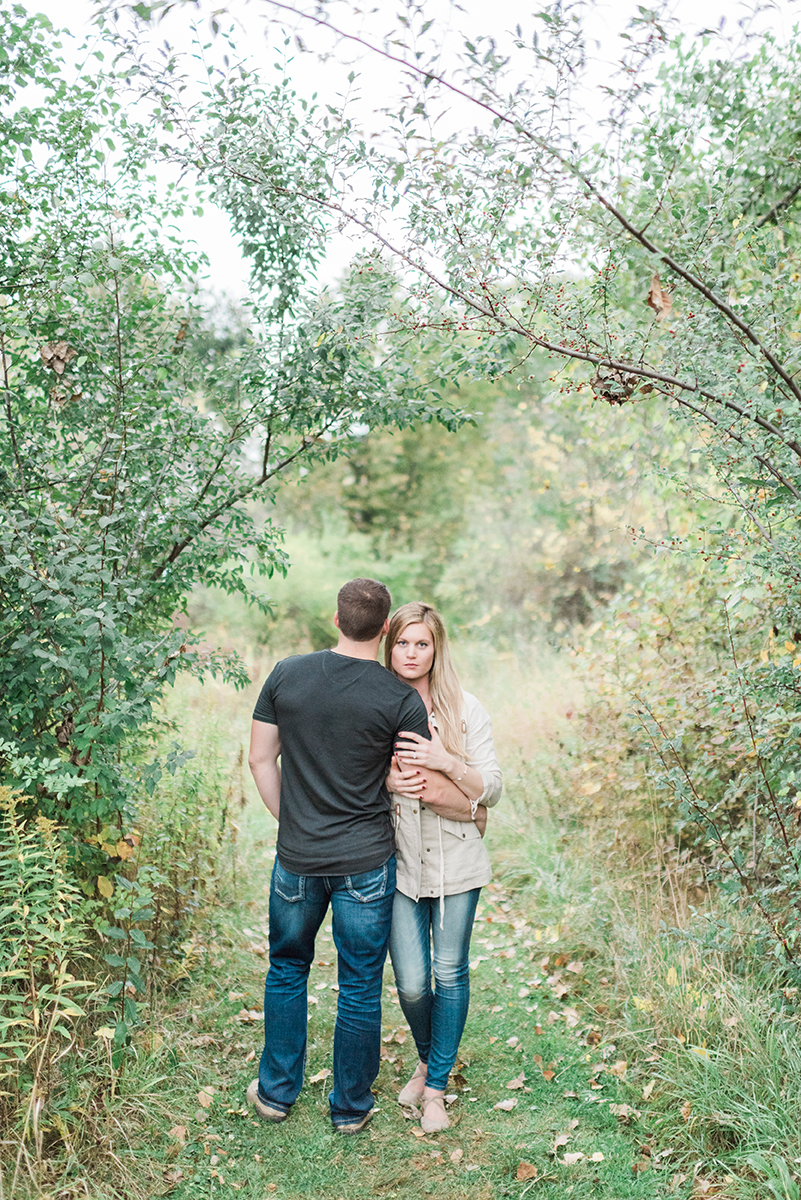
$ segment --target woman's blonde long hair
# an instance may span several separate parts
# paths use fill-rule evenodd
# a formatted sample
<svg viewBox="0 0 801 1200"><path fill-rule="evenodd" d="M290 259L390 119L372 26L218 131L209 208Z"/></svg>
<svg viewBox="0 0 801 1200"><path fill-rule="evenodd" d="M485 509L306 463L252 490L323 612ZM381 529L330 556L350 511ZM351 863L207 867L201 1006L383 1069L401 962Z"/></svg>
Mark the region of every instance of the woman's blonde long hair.
<svg viewBox="0 0 801 1200"><path fill-rule="evenodd" d="M464 700L461 686L450 656L446 629L438 612L430 605L420 602L412 602L399 607L391 618L385 645L385 666L392 671L392 650L408 625L422 623L431 631L434 648L434 657L429 676L429 688L439 735L447 751L453 755L463 756L465 751L463 716Z"/></svg>

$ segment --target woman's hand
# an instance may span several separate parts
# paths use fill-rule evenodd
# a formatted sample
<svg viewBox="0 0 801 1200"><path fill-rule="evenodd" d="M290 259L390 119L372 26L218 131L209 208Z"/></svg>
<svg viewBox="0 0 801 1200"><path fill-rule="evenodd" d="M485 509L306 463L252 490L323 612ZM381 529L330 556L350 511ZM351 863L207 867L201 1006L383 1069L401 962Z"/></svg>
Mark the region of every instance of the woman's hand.
<svg viewBox="0 0 801 1200"><path fill-rule="evenodd" d="M458 768L458 761L446 751L432 722L429 720L431 735L430 741L413 732L400 732L399 739L395 747L397 757L404 769L425 767L432 770L438 770L448 774Z"/></svg>
<svg viewBox="0 0 801 1200"><path fill-rule="evenodd" d="M420 799L425 784L425 778L417 767L406 768L399 762L397 757L393 756L390 771L386 781L386 785L389 791L412 799Z"/></svg>

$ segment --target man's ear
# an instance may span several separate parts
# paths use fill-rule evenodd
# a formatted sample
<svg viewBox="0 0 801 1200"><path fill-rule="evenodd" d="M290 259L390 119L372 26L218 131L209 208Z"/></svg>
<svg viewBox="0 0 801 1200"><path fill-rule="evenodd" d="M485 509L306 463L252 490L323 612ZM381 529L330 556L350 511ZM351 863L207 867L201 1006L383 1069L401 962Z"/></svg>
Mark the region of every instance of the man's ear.
<svg viewBox="0 0 801 1200"><path fill-rule="evenodd" d="M381 632L381 640L388 635L390 622L388 617L384 622Z"/></svg>
<svg viewBox="0 0 801 1200"><path fill-rule="evenodd" d="M339 623L338 612L335 612L333 620L333 622L336 628L339 629L340 627Z"/></svg>

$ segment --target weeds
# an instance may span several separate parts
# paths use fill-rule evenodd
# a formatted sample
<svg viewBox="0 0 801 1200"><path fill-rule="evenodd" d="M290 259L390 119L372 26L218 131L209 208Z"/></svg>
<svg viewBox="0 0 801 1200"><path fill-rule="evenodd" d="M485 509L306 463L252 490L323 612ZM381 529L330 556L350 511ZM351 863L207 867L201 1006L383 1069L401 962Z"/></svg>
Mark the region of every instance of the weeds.
<svg viewBox="0 0 801 1200"><path fill-rule="evenodd" d="M90 932L86 922L85 899L65 870L65 855L58 838L55 824L42 816L27 822L19 815L22 799L8 788L0 788L0 892L6 900L0 914L0 1032L0 1117L5 1128L13 1131L14 1154L10 1166L10 1191L13 1196L22 1174L34 1176L43 1159L45 1134L51 1125L66 1127L58 1086L61 1066L80 1047L87 1012L99 999L95 983L75 976L75 972L85 973L91 958Z"/></svg>

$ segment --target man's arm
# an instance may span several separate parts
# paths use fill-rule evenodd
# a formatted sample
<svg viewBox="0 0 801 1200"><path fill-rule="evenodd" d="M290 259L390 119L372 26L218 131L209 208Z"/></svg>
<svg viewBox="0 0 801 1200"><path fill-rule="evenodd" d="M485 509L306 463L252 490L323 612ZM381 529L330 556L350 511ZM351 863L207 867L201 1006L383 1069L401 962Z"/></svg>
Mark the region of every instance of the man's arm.
<svg viewBox="0 0 801 1200"><path fill-rule="evenodd" d="M419 801L427 806L437 815L452 820L466 822L472 819L472 805L464 792L441 772L407 767L393 757L391 770L387 782L388 789ZM483 838L487 822L487 808L478 804L474 820Z"/></svg>
<svg viewBox="0 0 801 1200"><path fill-rule="evenodd" d="M259 794L265 806L275 819L279 819L281 775L278 759L281 749L277 725L255 719L252 723L250 748L248 763Z"/></svg>
<svg viewBox="0 0 801 1200"><path fill-rule="evenodd" d="M471 802L462 790L442 773L437 771L432 772L422 771L426 785L421 794L421 801L439 816L458 821L471 821ZM487 821L487 808L479 804L476 809L475 822L483 838Z"/></svg>

